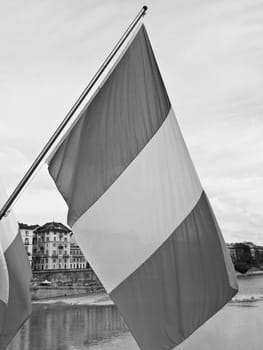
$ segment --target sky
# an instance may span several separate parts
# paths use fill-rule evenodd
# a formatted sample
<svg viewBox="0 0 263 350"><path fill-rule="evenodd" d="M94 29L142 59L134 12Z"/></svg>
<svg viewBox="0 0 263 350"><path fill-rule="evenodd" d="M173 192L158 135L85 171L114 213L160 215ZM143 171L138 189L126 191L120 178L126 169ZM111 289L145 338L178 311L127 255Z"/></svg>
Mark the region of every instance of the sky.
<svg viewBox="0 0 263 350"><path fill-rule="evenodd" d="M139 1L95 0L45 0L0 0L0 7L0 101L1 105L0 130L0 147L1 177L9 195L18 183L121 35L143 5L150 7L144 20L163 79L187 145L203 186L210 200L226 242L250 241L263 245L263 44L263 0L157 0ZM41 224L54 220L66 223L67 207L52 181L45 163L17 201L14 208L17 219L28 224Z"/></svg>

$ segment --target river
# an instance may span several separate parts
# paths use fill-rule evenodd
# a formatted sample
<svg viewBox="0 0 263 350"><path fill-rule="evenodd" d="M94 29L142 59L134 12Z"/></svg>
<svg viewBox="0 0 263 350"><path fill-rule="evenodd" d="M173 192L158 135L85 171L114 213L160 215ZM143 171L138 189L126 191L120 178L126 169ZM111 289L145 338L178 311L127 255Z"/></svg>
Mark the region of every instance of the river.
<svg viewBox="0 0 263 350"><path fill-rule="evenodd" d="M139 349L114 305L105 302L97 305L74 305L58 303L42 303L34 304L31 317L25 324L9 346L7 350L82 350L86 349L93 350L135 350ZM263 275L256 275L252 276L240 276L239 281L239 292L233 301L229 303L201 327L191 336L175 349L182 350L256 350L261 349L263 340Z"/></svg>

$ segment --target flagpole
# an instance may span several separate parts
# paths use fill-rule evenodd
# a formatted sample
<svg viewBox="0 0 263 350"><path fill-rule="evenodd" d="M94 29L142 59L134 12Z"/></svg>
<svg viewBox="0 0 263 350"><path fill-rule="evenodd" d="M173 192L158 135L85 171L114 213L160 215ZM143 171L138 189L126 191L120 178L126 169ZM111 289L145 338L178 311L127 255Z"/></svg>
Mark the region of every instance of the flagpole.
<svg viewBox="0 0 263 350"><path fill-rule="evenodd" d="M87 86L83 91L80 96L69 111L63 120L49 140L33 163L19 183L2 208L0 212L0 220L6 215L14 202L23 189L50 149L72 117L87 95L93 87L114 57L129 35L141 18L145 15L147 10L147 6L143 6L142 8L134 19L130 24L120 39L106 58Z"/></svg>

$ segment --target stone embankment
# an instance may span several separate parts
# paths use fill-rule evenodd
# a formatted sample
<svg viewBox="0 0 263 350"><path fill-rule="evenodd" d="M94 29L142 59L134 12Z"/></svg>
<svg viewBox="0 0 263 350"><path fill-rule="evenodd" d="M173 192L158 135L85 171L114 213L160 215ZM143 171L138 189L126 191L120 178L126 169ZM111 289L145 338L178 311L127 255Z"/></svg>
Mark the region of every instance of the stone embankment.
<svg viewBox="0 0 263 350"><path fill-rule="evenodd" d="M85 295L94 293L103 292L104 288L96 275L92 269L84 269L80 270L60 270L38 271L33 271L32 276L31 290L32 296L32 300L49 299L49 298L66 297L74 295Z"/></svg>

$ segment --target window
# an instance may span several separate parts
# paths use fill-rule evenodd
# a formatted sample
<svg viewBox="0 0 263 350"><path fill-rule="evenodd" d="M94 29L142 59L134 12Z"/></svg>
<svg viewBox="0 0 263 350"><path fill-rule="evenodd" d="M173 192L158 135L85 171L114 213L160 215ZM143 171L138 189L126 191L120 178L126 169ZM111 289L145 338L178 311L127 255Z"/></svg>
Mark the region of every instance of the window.
<svg viewBox="0 0 263 350"><path fill-rule="evenodd" d="M25 244L28 245L29 243L29 239L27 238L25 238Z"/></svg>
<svg viewBox="0 0 263 350"><path fill-rule="evenodd" d="M67 241L67 237L65 237L64 239L65 243Z"/></svg>
<svg viewBox="0 0 263 350"><path fill-rule="evenodd" d="M47 242L49 242L49 237L46 237Z"/></svg>
<svg viewBox="0 0 263 350"><path fill-rule="evenodd" d="M55 235L53 240L56 241L56 238Z"/></svg>
<svg viewBox="0 0 263 350"><path fill-rule="evenodd" d="M29 231L25 231L25 235L28 236L29 235Z"/></svg>

